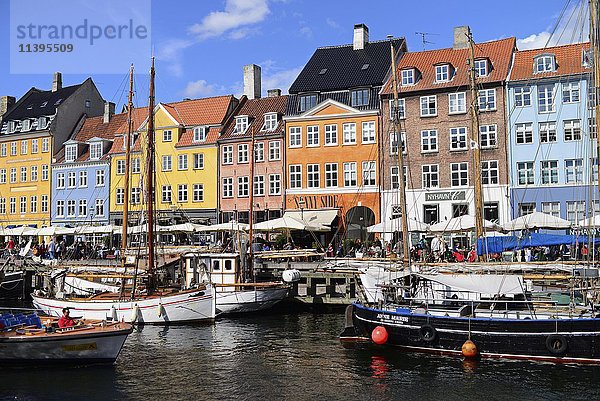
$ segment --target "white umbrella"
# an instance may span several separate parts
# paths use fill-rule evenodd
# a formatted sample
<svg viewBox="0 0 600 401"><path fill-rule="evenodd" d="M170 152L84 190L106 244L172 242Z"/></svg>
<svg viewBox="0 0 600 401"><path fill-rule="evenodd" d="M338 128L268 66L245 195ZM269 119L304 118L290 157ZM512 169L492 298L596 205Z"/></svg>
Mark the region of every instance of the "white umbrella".
<svg viewBox="0 0 600 401"><path fill-rule="evenodd" d="M578 222L578 225L582 227L599 227L600 225L600 214L598 214L594 216L586 219L584 219Z"/></svg>
<svg viewBox="0 0 600 401"><path fill-rule="evenodd" d="M453 232L458 232L471 231L475 229L475 217L470 215L463 215L463 216L452 218L451 219L434 224L429 227L429 232L444 232L448 233ZM493 230L497 231L502 229L500 226L490 221L483 219L484 229L489 230Z"/></svg>
<svg viewBox="0 0 600 401"><path fill-rule="evenodd" d="M96 226L79 226L76 230L76 234L101 234L122 233L122 226L118 226L109 224L110 225Z"/></svg>
<svg viewBox="0 0 600 401"><path fill-rule="evenodd" d="M570 221L541 212L533 211L535 212L525 215L524 215L503 224L503 228L508 231L514 231L528 229L537 229L541 228L554 229L565 229L569 228L573 225Z"/></svg>
<svg viewBox="0 0 600 401"><path fill-rule="evenodd" d="M247 231L249 228L249 224L239 223L234 220L232 221L208 226L204 226L198 230L198 232L227 231Z"/></svg>
<svg viewBox="0 0 600 401"><path fill-rule="evenodd" d="M311 231L309 226L308 226L303 222L287 215L282 217L257 223L253 225L253 229L257 231L265 231L306 230L304 229Z"/></svg>
<svg viewBox="0 0 600 401"><path fill-rule="evenodd" d="M35 235L42 236L48 236L63 235L74 234L77 230L74 228L62 227L55 226L47 226L49 227L45 227L35 230Z"/></svg>
<svg viewBox="0 0 600 401"><path fill-rule="evenodd" d="M36 235L36 233L37 229L30 227L25 226L22 226L18 227L6 229L5 228L3 236L4 235L11 236L19 236Z"/></svg>
<svg viewBox="0 0 600 401"><path fill-rule="evenodd" d="M403 230L402 229L402 218L394 218L396 219L386 220L374 225L367 227L367 231L370 233L391 233ZM430 226L428 224L409 218L407 222L408 224L408 230L412 232L426 232Z"/></svg>
<svg viewBox="0 0 600 401"><path fill-rule="evenodd" d="M208 226L192 223L188 222L186 223L179 224L168 226L159 226L159 230L161 227L162 229L158 231L166 232L181 232L190 233L197 232Z"/></svg>

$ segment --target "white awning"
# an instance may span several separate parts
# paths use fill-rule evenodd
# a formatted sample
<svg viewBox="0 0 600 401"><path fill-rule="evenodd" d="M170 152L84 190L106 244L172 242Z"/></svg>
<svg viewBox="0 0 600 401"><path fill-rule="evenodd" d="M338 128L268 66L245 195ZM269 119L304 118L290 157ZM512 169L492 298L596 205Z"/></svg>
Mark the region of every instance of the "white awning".
<svg viewBox="0 0 600 401"><path fill-rule="evenodd" d="M443 274L433 275L417 274L423 278L450 287L455 290L465 291L487 295L506 294L524 294L523 278L519 275L504 275L482 274L463 274L451 275Z"/></svg>
<svg viewBox="0 0 600 401"><path fill-rule="evenodd" d="M253 229L257 231L275 231L298 230L302 230L306 229L310 231L308 226L304 223L299 220L289 216L285 216L278 218L257 223L253 225Z"/></svg>
<svg viewBox="0 0 600 401"><path fill-rule="evenodd" d="M568 220L567 220L544 213L535 211L532 213L521 216L513 220L506 222L503 226L505 230L510 231L529 229L547 228L548 229L569 229L573 224Z"/></svg>
<svg viewBox="0 0 600 401"><path fill-rule="evenodd" d="M434 224L429 227L429 232L446 232L444 233L473 231L475 228L475 217L468 215L464 215L459 217L453 218ZM483 220L484 229L489 230L494 230L498 231L502 229L499 225L487 220Z"/></svg>
<svg viewBox="0 0 600 401"><path fill-rule="evenodd" d="M367 231L371 233L389 233L398 232L402 231L402 218L395 218L397 219L386 220L374 225L367 227ZM407 220L408 226L408 230L412 232L425 232L429 229L429 225L410 218Z"/></svg>
<svg viewBox="0 0 600 401"><path fill-rule="evenodd" d="M319 231L326 232L331 230L331 225L338 215L338 209L325 209L323 210L300 210L286 211L282 217L290 217L302 222L308 227L307 230L312 231Z"/></svg>

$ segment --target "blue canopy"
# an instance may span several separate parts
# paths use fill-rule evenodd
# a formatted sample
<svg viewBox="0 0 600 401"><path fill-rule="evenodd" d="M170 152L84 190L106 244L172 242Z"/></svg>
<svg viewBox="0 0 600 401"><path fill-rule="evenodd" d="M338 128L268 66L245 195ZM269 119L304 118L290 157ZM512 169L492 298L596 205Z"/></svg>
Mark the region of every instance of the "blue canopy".
<svg viewBox="0 0 600 401"><path fill-rule="evenodd" d="M529 233L522 236L513 235L509 236L487 237L483 239L478 239L477 246L477 251L480 256L486 253L499 253L512 250L530 247L560 245L564 244L569 245L574 245L577 243L588 243L588 236L566 235L562 235L535 233ZM594 240L596 244L600 243L600 237ZM483 244L485 240L487 244L484 249Z"/></svg>

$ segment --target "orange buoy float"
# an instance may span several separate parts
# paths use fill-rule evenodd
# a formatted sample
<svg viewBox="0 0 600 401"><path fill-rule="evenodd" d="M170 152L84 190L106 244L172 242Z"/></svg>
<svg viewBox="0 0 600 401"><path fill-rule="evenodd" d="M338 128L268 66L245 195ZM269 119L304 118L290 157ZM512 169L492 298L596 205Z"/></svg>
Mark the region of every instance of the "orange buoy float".
<svg viewBox="0 0 600 401"><path fill-rule="evenodd" d="M469 358L474 358L478 356L478 351L477 347L474 342L469 339L462 344L462 353L464 357Z"/></svg>
<svg viewBox="0 0 600 401"><path fill-rule="evenodd" d="M378 326L373 329L371 336L372 340L378 345L382 345L386 343L388 339L388 334L386 328L383 326Z"/></svg>

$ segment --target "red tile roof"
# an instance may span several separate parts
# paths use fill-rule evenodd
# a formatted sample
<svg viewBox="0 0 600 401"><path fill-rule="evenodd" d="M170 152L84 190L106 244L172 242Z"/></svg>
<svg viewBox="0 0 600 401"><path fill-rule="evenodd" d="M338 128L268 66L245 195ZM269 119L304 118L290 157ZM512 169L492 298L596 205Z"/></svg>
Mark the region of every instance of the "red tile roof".
<svg viewBox="0 0 600 401"><path fill-rule="evenodd" d="M408 52L403 55L397 66L397 76L399 88L399 92L411 92L449 88L463 86L468 86L469 82L467 63L470 53L470 49L459 49L447 48L435 50L418 52ZM505 81L508 75L512 54L516 44L516 38L510 38L475 44L474 54L476 59L488 58L492 67L487 76L483 77L478 77L477 82L481 84ZM449 82L435 83L435 65L450 63L455 70L453 78ZM418 71L417 76L418 80L414 85L406 86L400 86L401 70L415 67ZM392 77L384 86L382 93L387 94L392 93Z"/></svg>
<svg viewBox="0 0 600 401"><path fill-rule="evenodd" d="M179 147L183 147L188 146L199 145L214 144L218 138L221 125L214 127L210 127L206 140L201 142L193 142L193 128L185 129L178 143L174 146Z"/></svg>
<svg viewBox="0 0 600 401"><path fill-rule="evenodd" d="M236 124L235 118L232 118L222 132L221 139L230 138L243 138L251 136L251 130L254 126L255 131L255 135L266 135L283 131L283 121L282 117L285 113L288 101L288 95L280 96L255 99L250 99L246 101L240 109L236 112L235 116L249 116L249 122L248 129L242 134L233 134ZM268 131L260 131L264 124L264 115L267 113L278 113L278 123L274 130Z"/></svg>
<svg viewBox="0 0 600 401"><path fill-rule="evenodd" d="M172 103L161 103L165 108L179 124L186 126L205 125L218 125L222 124L230 108L231 103L235 98L231 95L221 96L190 100L186 100Z"/></svg>
<svg viewBox="0 0 600 401"><path fill-rule="evenodd" d="M590 50L590 42L572 44L541 49L524 50L515 52L513 67L510 74L510 80L524 80L558 76L581 74L588 73L591 68L583 66L583 51ZM548 72L534 73L534 57L545 54L555 55L556 70Z"/></svg>
<svg viewBox="0 0 600 401"><path fill-rule="evenodd" d="M85 142L92 138L97 137L105 139L113 139L118 132L121 125L126 124L127 118L126 112L121 114L117 114L113 116L108 123L103 123L103 116L86 118L83 125L79 131L74 135L73 139L81 142Z"/></svg>

